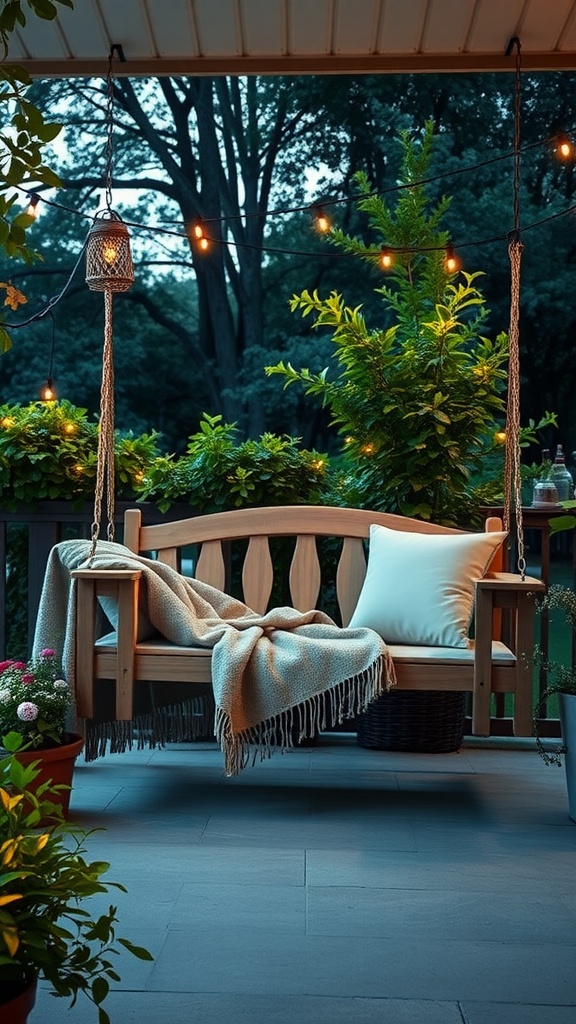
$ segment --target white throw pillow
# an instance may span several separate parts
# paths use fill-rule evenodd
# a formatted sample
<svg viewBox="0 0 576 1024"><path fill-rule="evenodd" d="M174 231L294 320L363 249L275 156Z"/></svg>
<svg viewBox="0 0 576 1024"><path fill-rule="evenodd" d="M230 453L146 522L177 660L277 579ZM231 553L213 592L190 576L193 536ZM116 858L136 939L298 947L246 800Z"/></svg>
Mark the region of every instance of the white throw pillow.
<svg viewBox="0 0 576 1024"><path fill-rule="evenodd" d="M474 581L484 575L496 551L507 536L504 532L469 534L427 534L403 532L372 524L371 528L367 574L349 627L372 627L387 643L453 647L469 647L468 635L474 600Z"/></svg>

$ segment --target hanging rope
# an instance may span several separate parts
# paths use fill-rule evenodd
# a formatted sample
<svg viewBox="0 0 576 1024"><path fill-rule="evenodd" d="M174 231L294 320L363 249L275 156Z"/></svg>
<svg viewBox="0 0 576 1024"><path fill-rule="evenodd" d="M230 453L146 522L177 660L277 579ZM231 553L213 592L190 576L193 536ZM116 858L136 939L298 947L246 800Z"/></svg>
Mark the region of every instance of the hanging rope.
<svg viewBox="0 0 576 1024"><path fill-rule="evenodd" d="M94 513L91 534L92 543L89 556L89 560L94 556L100 531L104 491L106 487L107 537L109 541L114 541L115 478L114 455L114 377L113 354L113 306L112 291L108 289L104 292L105 302L105 319L100 406L101 412L99 428Z"/></svg>
<svg viewBox="0 0 576 1024"><path fill-rule="evenodd" d="M508 394L506 424L505 481L504 529L511 530L511 508L514 513L517 544L517 559L518 569L524 580L526 572L523 531L521 485L520 410L519 314L520 286L520 274L523 246L519 238L512 236L509 245L509 256L511 268L511 296L509 340Z"/></svg>
<svg viewBox="0 0 576 1024"><path fill-rule="evenodd" d="M514 151L513 206L514 229L510 236L508 249L511 275L510 323L508 335L509 355L505 461L504 474L505 493L504 502L504 528L509 532L512 524L512 512L514 517L517 547L517 566L523 580L526 574L522 513L520 427L520 363L519 352L520 276L523 245L520 238L520 203L521 101L521 46L519 38L515 37L510 41L509 50L515 45L516 55L514 101Z"/></svg>

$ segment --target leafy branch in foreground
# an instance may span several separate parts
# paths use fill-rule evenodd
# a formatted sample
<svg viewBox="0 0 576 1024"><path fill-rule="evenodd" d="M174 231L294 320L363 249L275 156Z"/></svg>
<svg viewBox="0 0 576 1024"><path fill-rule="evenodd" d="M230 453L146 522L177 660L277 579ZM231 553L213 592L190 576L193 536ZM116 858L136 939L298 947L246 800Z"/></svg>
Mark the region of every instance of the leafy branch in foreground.
<svg viewBox="0 0 576 1024"><path fill-rule="evenodd" d="M39 256L27 245L26 232L34 221L33 216L16 208L28 189L34 190L40 186L57 187L60 183L60 177L42 162L42 148L56 138L62 127L59 123L46 122L41 111L25 97L30 80L27 71L17 65L1 62L0 67L0 101L2 113L2 126L0 130L0 245L10 258L21 258L29 264ZM16 28L26 24L26 11L22 0L5 0L0 11L0 46L3 51L2 61L8 56L10 38ZM34 15L44 20L53 20L58 12L57 4L73 9L73 0L26 0L26 5ZM0 325L0 353L11 348L11 338L6 328ZM5 304L13 308L14 297L10 292L11 285L5 283L0 286L8 290Z"/></svg>

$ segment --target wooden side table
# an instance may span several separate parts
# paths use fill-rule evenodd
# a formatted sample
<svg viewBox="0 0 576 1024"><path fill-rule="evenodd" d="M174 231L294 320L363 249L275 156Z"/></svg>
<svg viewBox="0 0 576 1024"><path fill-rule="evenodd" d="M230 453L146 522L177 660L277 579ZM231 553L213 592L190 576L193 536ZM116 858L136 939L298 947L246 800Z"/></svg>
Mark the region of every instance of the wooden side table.
<svg viewBox="0 0 576 1024"><path fill-rule="evenodd" d="M535 508L531 506L522 506L522 521L524 530L537 530L540 535L540 567L539 574L547 589L550 583L550 573L551 561L550 554L551 522L560 516L573 515L576 523L576 510L568 510L559 506L552 506L548 508ZM547 610L543 609L540 616L540 629L539 644L544 660L548 658L549 646L549 615ZM517 546L515 532L515 524L513 521L509 549L507 553L510 567L515 568L517 553ZM576 544L572 542L572 582L576 590ZM483 514L503 517L504 510L502 506L482 509ZM545 669L541 667L539 677L539 687L541 694L547 686L547 675ZM576 663L575 637L573 639L572 660Z"/></svg>

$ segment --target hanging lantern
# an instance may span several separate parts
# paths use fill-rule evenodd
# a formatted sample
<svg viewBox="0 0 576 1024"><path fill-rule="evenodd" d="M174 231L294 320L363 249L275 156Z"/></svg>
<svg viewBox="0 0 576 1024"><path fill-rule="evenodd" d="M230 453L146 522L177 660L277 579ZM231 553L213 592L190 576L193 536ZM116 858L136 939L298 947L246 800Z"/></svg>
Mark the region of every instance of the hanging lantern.
<svg viewBox="0 0 576 1024"><path fill-rule="evenodd" d="M126 225L114 211L109 209L101 215L97 215L88 235L86 254L86 282L91 290L100 291L123 292L128 290L134 282L134 275L130 245L130 236Z"/></svg>

